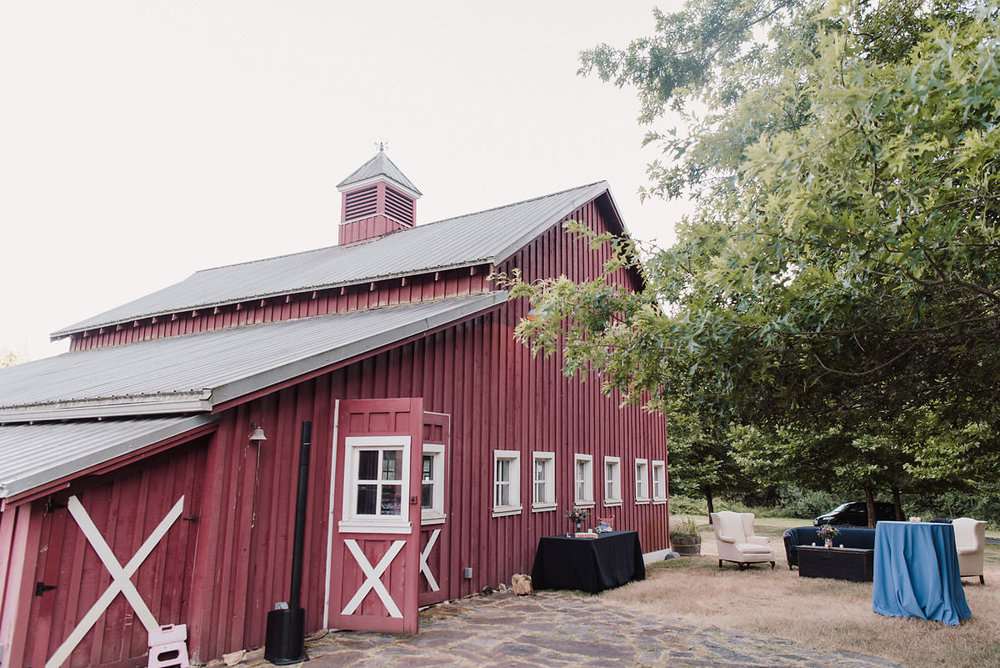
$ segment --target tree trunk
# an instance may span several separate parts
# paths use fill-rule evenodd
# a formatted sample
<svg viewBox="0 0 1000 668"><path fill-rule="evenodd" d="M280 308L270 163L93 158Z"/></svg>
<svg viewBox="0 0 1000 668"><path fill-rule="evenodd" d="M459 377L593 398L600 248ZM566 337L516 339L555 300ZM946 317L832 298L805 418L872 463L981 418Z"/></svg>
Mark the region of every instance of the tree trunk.
<svg viewBox="0 0 1000 668"><path fill-rule="evenodd" d="M900 493L898 486L892 485L892 498L894 506L896 521L904 521L904 517L902 511Z"/></svg>
<svg viewBox="0 0 1000 668"><path fill-rule="evenodd" d="M871 484L866 484L864 487L868 517L868 524L869 528L874 528L877 520L875 508L875 503L873 490Z"/></svg>
<svg viewBox="0 0 1000 668"><path fill-rule="evenodd" d="M712 491L712 487L706 487L705 490L705 496L707 503L708 512L709 518L709 524L712 524L712 515L714 512L714 507Z"/></svg>

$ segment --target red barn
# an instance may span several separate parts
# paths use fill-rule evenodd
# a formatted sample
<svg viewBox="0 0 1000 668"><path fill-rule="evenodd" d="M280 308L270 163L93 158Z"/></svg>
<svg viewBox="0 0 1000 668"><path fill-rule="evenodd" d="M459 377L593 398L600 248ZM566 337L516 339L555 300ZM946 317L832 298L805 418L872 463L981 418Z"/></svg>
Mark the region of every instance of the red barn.
<svg viewBox="0 0 1000 668"><path fill-rule="evenodd" d="M636 528L647 553L668 547L666 436L661 420L600 391L600 383L564 377L558 359L535 359L511 335L529 306L495 289L489 275L519 269L526 280L564 275L577 281L597 275L611 248L594 249L562 230L563 221L578 220L597 232L626 233L606 182L600 182L435 223L416 225L415 204L421 193L381 151L342 183L343 215L337 246L201 271L176 284L54 333L70 340L70 353L0 370L0 649L3 667L55 665L142 665L147 648L147 630L161 624L187 624L191 660L204 661L233 650L263 645L267 612L288 593L301 422L313 422L303 583L307 631L329 628L416 632L418 606L461 597L529 571L539 537L571 529L564 513L576 506L613 518L616 528ZM638 289L641 277L620 270L614 279L625 288Z"/></svg>

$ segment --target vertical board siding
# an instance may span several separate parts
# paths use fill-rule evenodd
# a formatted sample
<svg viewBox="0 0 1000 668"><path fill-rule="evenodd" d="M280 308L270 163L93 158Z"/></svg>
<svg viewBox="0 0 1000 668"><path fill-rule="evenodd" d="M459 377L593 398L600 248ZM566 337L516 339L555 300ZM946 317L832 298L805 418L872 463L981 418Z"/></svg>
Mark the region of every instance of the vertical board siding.
<svg viewBox="0 0 1000 668"><path fill-rule="evenodd" d="M75 494L121 564L125 566L181 496L186 498L181 520L177 519L131 579L143 600L159 624L181 623L189 616L193 561L198 542L202 481L207 439L200 439L111 473L82 480L69 489L17 508L18 512L32 508L41 515L34 579L56 588L30 598L30 626L23 656L23 665L43 666L111 583L111 576L65 506L70 495ZM136 665L146 662L147 632L124 596L119 594L70 656L65 666Z"/></svg>
<svg viewBox="0 0 1000 668"><path fill-rule="evenodd" d="M529 350L512 339L513 329L529 308L523 301L507 303L484 315L224 413L214 446L226 448L227 455L217 458L224 478L249 480L258 490L228 501L242 506L256 499L257 509L244 520L253 524L247 564L228 558L213 562L213 581L235 596L245 591L249 599L242 610L232 610L243 637L219 631L208 633L199 654L204 658L262 644L266 613L276 601L286 600L293 517L298 423L305 418L314 422L303 604L307 611L307 629L319 629L323 617L334 400L421 396L426 410L451 415L451 438L446 452L449 499L446 508L448 541L442 534L441 557L447 570L446 598L462 597L509 579L514 572L529 572L538 538L571 529L564 516L573 504L573 458L576 453L593 455L594 505L591 517L614 516L615 527L637 529L646 552L667 547L667 504L634 504L634 458L667 461L666 435L661 420L635 406L620 407L620 394L603 395L599 378L582 381L562 375L560 357L533 358ZM592 253L584 243L555 228L528 245L507 263L507 268L522 267L527 277L567 273L580 280L598 270L610 252ZM521 515L492 518L492 466L494 449L521 449ZM531 454L535 451L555 452L557 509L532 513ZM604 508L603 456L621 457L622 506ZM268 435L252 477L241 473L251 420L263 425ZM587 205L573 216L601 232L604 226L596 206ZM216 538L222 542L246 531L223 523ZM627 287L632 279L619 271L614 280ZM462 577L465 566L474 569L471 581ZM225 616L209 624L225 625Z"/></svg>
<svg viewBox="0 0 1000 668"><path fill-rule="evenodd" d="M565 514L573 505L573 458L576 453L593 455L594 516L614 516L616 528L637 529L645 552L667 547L667 504L634 504L634 458L667 461L666 435L661 419L634 406L621 407L618 393L603 394L599 377L583 381L562 375L560 357L535 357L511 336L529 306L521 299L390 350L223 411L207 448L182 447L163 454L156 467L142 462L126 469L143 473L121 479L83 503L93 508L98 526L107 527L115 504L143 515L119 517L115 550L124 561L167 510L163 505L197 477L203 511L197 523L184 523L188 542L151 556L163 573L141 570L137 585L159 618L188 624L191 659L203 662L231 651L263 645L267 611L288 597L300 423L307 419L313 424L302 598L308 632L322 627L326 594L327 544L336 400L421 397L425 411L450 415L450 441L446 446L447 523L435 551L447 577L439 578L447 598L461 597L509 580L515 572L529 572L539 537L570 530ZM297 317L490 289L483 270L473 274L468 268L404 281L337 290L210 313L171 322L159 322L74 340L103 346L125 341L126 330L136 339L291 317ZM53 618L46 652L54 649L107 584L106 572L73 524L63 524L64 548L60 554L59 578L75 582L55 591L69 619ZM593 253L585 242L564 233L560 224L539 236L504 263L500 270L521 269L526 280L563 274L578 281L594 276L610 255L607 247ZM119 599L113 620L89 635L86 657L74 665L112 663L145 652L145 635ZM493 450L521 450L521 514L493 519ZM556 510L532 513L532 455L534 451L555 452ZM623 505L604 508L603 456L621 457ZM607 226L595 201L568 216L602 233ZM268 440L255 446L248 443L251 421L263 426ZM624 287L634 287L634 278L619 269L613 280ZM333 579L357 578L348 559ZM47 542L60 527L50 517L44 522ZM0 519L0 532L9 531L8 509ZM364 546L371 559L385 546ZM198 465L181 464L196 451ZM465 567L473 568L472 579L462 577ZM45 559L36 572L48 572Z"/></svg>

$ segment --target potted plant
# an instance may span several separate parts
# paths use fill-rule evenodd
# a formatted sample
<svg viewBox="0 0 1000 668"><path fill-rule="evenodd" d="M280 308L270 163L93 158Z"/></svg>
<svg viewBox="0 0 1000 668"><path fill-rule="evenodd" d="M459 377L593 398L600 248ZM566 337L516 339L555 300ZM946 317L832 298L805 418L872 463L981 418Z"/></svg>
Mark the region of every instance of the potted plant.
<svg viewBox="0 0 1000 668"><path fill-rule="evenodd" d="M567 513L566 516L575 526L576 531L580 533L581 529L582 523L586 521L587 515L587 509L575 508Z"/></svg>
<svg viewBox="0 0 1000 668"><path fill-rule="evenodd" d="M698 532L697 526L692 518L688 517L671 523L669 535L671 546L674 552L680 555L684 556L701 555L701 538Z"/></svg>
<svg viewBox="0 0 1000 668"><path fill-rule="evenodd" d="M824 544L826 548L832 547L832 540L839 534L839 530L834 526L829 524L825 524L817 531L817 535L824 540Z"/></svg>

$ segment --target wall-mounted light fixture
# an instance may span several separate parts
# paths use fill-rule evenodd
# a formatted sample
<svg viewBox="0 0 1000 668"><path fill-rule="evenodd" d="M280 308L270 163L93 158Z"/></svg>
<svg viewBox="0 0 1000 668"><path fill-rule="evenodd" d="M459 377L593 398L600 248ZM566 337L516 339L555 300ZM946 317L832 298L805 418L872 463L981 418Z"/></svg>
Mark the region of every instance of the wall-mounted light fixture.
<svg viewBox="0 0 1000 668"><path fill-rule="evenodd" d="M259 444L259 443L267 440L264 430L255 422L251 422L251 433L249 437L250 444Z"/></svg>

